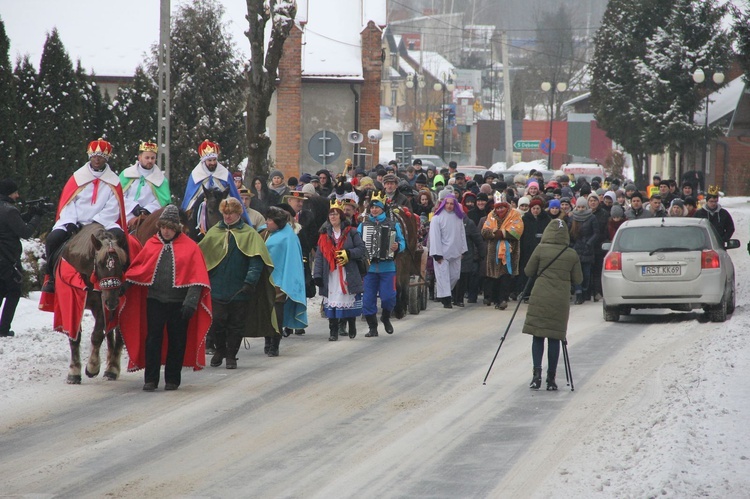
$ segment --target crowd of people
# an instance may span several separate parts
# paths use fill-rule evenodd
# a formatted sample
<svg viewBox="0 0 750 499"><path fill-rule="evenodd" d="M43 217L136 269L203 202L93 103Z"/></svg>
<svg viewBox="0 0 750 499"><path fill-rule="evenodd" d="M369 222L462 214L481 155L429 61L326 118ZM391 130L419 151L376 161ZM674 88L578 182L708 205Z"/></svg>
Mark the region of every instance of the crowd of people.
<svg viewBox="0 0 750 499"><path fill-rule="evenodd" d="M202 367L208 354L211 367L236 368L242 338L265 337L265 354L278 357L282 337L305 334L308 323L307 300L318 294L323 298L320 312L329 322L329 341L357 337L357 317L364 316L367 326L366 338L378 337L379 321L389 335L395 331L390 319L396 305L397 257L406 251L409 234L425 255L420 273L425 279L430 297L447 309L477 302L504 311L515 300L531 301L525 331L550 338L548 389L555 389L554 375L562 332L532 309L564 297L559 307L601 300L602 243L611 239L624 221L652 217L707 217L726 242L735 230L731 215L718 204L718 193L710 191L699 199L695 185L655 178L643 193L633 183L614 178L576 179L561 173L546 181L541 171L524 174L486 172L469 178L452 161L446 169L424 167L419 159L403 169L394 161L367 171L348 162L338 175L325 169L288 178L278 169L250 179L219 164L220 145L207 140L198 146L200 161L192 171L179 209L172 202L169 184L156 163L156 144L143 141L136 163L116 175L106 163L113 147L101 138L88 144L89 161L73 173L61 196L53 229L47 237L47 275L42 292L55 293L54 254L81 226L96 222L114 233L131 259L122 287L121 331L131 357L131 369L145 368L145 391L158 388L161 365L165 365L165 389L179 388L181 366ZM0 241L0 288L6 301L0 321L0 336L11 336L10 323L21 289L14 285L20 266L19 244ZM12 205L18 197L17 186L10 179L0 181L0 231L12 231L12 238L28 237L39 224L39 211L22 216ZM567 250L556 267L570 293L555 291L553 298L533 280L538 269ZM158 209L157 232L141 248L125 235ZM219 206L221 221L209 227L206 194L212 189L226 194ZM532 388L540 388L543 345L535 338ZM180 210L197 213L187 237ZM402 217L416 217L418 222L407 228ZM547 244L546 253L534 252L540 244Z"/></svg>

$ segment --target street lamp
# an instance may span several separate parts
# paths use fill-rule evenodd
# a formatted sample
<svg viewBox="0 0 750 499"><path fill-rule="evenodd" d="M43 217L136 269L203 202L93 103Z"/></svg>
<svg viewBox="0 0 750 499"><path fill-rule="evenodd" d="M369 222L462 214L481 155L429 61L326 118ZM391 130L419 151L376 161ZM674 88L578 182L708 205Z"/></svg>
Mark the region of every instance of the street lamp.
<svg viewBox="0 0 750 499"><path fill-rule="evenodd" d="M452 93L455 89L455 85L452 73L448 73L446 81L446 73L441 73L441 79L444 83L439 81L435 83L433 87L435 91L442 91L442 99L441 118L442 122L441 139L441 151L442 149L441 157L445 160L445 136L446 122L445 118L446 110L445 108L446 104L446 91L447 91Z"/></svg>
<svg viewBox="0 0 750 499"><path fill-rule="evenodd" d="M414 88L414 122L415 130L417 127L417 120L418 98L418 89L423 89L426 85L424 77L421 73L417 74L413 73L408 73L406 80L406 88Z"/></svg>
<svg viewBox="0 0 750 499"><path fill-rule="evenodd" d="M705 110L704 135L703 164L704 174L709 171L708 165L709 157L708 153L709 145L709 129L708 114L710 90L708 82L707 81L705 91L706 95ZM700 84L704 82L706 78L706 75L702 68L697 68L692 74L692 78L695 83ZM718 71L713 73L712 80L717 87L721 85L724 81L725 77L724 72Z"/></svg>
<svg viewBox="0 0 750 499"><path fill-rule="evenodd" d="M552 150L552 139L554 115L555 95L556 91L560 93L566 91L568 85L564 82L552 83L545 81L541 83L541 90L545 92L550 92L550 108L549 119L550 123L549 128L548 161L548 168L552 170L552 162L551 158Z"/></svg>

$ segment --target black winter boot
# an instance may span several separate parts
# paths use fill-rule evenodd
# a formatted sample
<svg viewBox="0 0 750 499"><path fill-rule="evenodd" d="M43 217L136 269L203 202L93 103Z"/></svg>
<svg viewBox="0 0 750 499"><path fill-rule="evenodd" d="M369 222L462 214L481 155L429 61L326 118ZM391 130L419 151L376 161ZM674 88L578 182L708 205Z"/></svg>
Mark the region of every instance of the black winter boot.
<svg viewBox="0 0 750 499"><path fill-rule="evenodd" d="M338 336L343 337L347 336L347 328L348 320L346 319L339 319L338 322Z"/></svg>
<svg viewBox="0 0 750 499"><path fill-rule="evenodd" d="M538 390L541 386L542 380L541 376L542 372L542 368L533 368L533 375L532 380L529 386L529 388L536 390Z"/></svg>
<svg viewBox="0 0 750 499"><path fill-rule="evenodd" d="M268 356L271 357L275 357L279 356L279 348L281 339L281 335L274 335L271 339L271 345L269 349Z"/></svg>
<svg viewBox="0 0 750 499"><path fill-rule="evenodd" d="M226 356L226 347L219 347L221 348L216 348L214 353L210 361L210 367L217 367L221 366L223 361Z"/></svg>
<svg viewBox="0 0 750 499"><path fill-rule="evenodd" d="M385 330L387 334L393 334L394 330L392 325L390 321L391 311L383 310L381 316L381 321L384 325Z"/></svg>
<svg viewBox="0 0 750 499"><path fill-rule="evenodd" d="M369 330L365 335L365 337L378 337L378 331L377 316L373 314L374 315L366 315L365 318L368 324Z"/></svg>
<svg viewBox="0 0 750 499"><path fill-rule="evenodd" d="M547 391L556 391L559 389L558 388L555 381L556 372L552 371L548 371L547 374L546 381L547 387Z"/></svg>
<svg viewBox="0 0 750 499"><path fill-rule="evenodd" d="M444 308L449 308L447 309L453 308L452 302L452 298L449 296L440 299L442 303Z"/></svg>
<svg viewBox="0 0 750 499"><path fill-rule="evenodd" d="M267 356L269 354L272 343L272 338L270 337L265 337L265 341L264 352Z"/></svg>
<svg viewBox="0 0 750 499"><path fill-rule="evenodd" d="M329 341L337 341L339 334L339 319L329 319Z"/></svg>
<svg viewBox="0 0 750 499"><path fill-rule="evenodd" d="M237 336L233 336L227 340L226 361L226 369L237 369L237 355L242 342L242 338Z"/></svg>
<svg viewBox="0 0 750 499"><path fill-rule="evenodd" d="M356 318L349 318L348 321L348 335L350 339L354 339L355 338L357 334L356 325Z"/></svg>

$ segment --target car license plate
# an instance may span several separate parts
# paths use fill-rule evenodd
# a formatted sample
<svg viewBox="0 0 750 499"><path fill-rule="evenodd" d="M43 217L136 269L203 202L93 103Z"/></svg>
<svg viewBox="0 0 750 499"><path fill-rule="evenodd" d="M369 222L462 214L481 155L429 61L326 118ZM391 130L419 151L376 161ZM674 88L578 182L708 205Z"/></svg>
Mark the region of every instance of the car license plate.
<svg viewBox="0 0 750 499"><path fill-rule="evenodd" d="M658 265L653 266L642 266L642 276L677 276L681 275L681 266L677 265L670 266Z"/></svg>

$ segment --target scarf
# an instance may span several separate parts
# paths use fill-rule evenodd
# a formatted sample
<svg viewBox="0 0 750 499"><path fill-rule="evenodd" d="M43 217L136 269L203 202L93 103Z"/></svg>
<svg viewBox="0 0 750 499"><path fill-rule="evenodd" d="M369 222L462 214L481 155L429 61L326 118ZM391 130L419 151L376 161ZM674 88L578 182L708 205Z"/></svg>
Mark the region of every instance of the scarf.
<svg viewBox="0 0 750 499"><path fill-rule="evenodd" d="M327 231L319 237L318 246L319 251L328 263L330 272L334 272L338 271L338 275L341 288L344 293L348 293L346 283L344 267L338 265L335 259L336 252L342 250L351 229L350 225L342 228L337 242L335 238L332 227L328 227L332 232Z"/></svg>
<svg viewBox="0 0 750 499"><path fill-rule="evenodd" d="M576 210L578 209L573 210L572 215L574 221L584 222L594 214L591 209L587 207L585 210Z"/></svg>
<svg viewBox="0 0 750 499"><path fill-rule="evenodd" d="M512 236L516 240L520 239L524 229L521 215L515 210L509 209L507 214L502 220L498 220L496 213L493 211L487 218L484 225L484 229L490 229L494 233L498 228L505 232L506 239L497 240L496 262L504 264L512 276L512 258L508 258L508 255L512 254L512 248L510 244L507 240L508 235Z"/></svg>

